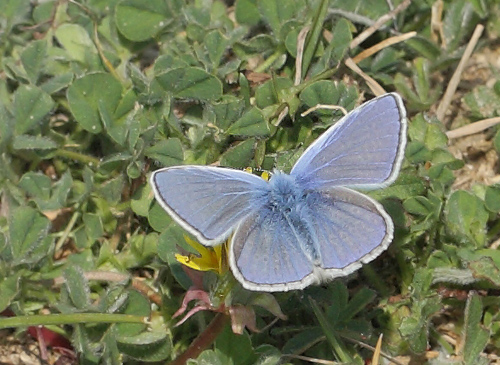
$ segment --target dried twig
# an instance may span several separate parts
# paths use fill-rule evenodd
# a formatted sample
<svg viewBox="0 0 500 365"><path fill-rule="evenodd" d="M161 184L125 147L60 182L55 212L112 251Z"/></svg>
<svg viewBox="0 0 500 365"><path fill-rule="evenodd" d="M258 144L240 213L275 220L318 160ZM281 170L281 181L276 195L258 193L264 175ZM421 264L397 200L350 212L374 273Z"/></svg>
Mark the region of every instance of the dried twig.
<svg viewBox="0 0 500 365"><path fill-rule="evenodd" d="M364 59L372 55L385 48L397 43L404 41L413 37L417 35L417 32L413 31L397 36L391 37L382 41L375 45L363 51L351 59L356 63L358 63Z"/></svg>
<svg viewBox="0 0 500 365"><path fill-rule="evenodd" d="M395 15L399 13L405 9L411 4L411 0L405 0L394 9L386 14L382 16L371 26L358 35L358 36L351 41L350 48L353 49L364 41L380 28L384 25L385 22L392 19Z"/></svg>
<svg viewBox="0 0 500 365"><path fill-rule="evenodd" d="M442 121L444 117L446 111L447 111L457 87L466 64L470 57L484 29L484 25L478 24L475 29L473 34L455 71L450 81L442 99L438 107L436 114L438 119Z"/></svg>

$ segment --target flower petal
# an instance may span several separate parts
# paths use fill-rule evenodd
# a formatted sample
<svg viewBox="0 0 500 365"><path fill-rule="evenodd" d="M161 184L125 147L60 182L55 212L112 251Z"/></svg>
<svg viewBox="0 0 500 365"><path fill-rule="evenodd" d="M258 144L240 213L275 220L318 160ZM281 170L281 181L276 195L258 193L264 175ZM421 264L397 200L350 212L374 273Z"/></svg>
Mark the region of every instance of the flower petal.
<svg viewBox="0 0 500 365"><path fill-rule="evenodd" d="M234 305L229 308L229 312L231 317L231 324L233 333L238 334L242 334L245 327L254 332L260 332L256 327L256 318L254 310L250 307L241 305Z"/></svg>

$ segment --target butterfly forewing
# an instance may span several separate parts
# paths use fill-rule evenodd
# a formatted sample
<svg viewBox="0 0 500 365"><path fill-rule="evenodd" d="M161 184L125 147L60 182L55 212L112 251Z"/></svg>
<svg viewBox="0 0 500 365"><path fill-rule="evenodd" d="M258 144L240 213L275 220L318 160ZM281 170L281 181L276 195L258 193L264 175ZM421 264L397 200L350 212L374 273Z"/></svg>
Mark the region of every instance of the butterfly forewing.
<svg viewBox="0 0 500 365"><path fill-rule="evenodd" d="M403 156L406 139L406 113L400 97L396 94L385 94L366 103L351 112L329 129L307 149L294 166L291 172L307 189L326 189L336 186L345 186L369 189L379 188L392 183L398 174Z"/></svg>
<svg viewBox="0 0 500 365"><path fill-rule="evenodd" d="M184 166L167 168L155 171L151 178L151 183L156 198L167 212L179 223L198 238L203 244L210 245L218 243L227 237L239 222L246 216L256 210L265 202L264 197L268 188L268 184L263 179L243 171L205 166Z"/></svg>

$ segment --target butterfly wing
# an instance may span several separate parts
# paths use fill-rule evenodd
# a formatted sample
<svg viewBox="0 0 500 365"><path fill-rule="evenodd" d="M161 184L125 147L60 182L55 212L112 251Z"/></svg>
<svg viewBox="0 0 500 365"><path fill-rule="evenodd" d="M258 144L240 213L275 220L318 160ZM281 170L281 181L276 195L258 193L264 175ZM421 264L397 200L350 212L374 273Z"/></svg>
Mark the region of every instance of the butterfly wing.
<svg viewBox="0 0 500 365"><path fill-rule="evenodd" d="M288 221L284 215L280 212L265 208L250 215L240 223L233 236L229 255L232 272L238 280L246 289L258 291L285 291L304 288L313 282L314 278L311 274L315 267L303 251L302 241L306 239L307 234L301 227Z"/></svg>
<svg viewBox="0 0 500 365"><path fill-rule="evenodd" d="M389 93L374 99L353 110L312 143L295 164L291 172L305 189L319 189L337 186L346 186L358 188L373 189L389 185L396 179L402 162L406 140L406 113L400 96L394 93Z"/></svg>
<svg viewBox="0 0 500 365"><path fill-rule="evenodd" d="M165 168L155 171L151 177L151 183L156 199L165 210L184 228L194 235L205 245L214 245L224 240L243 218L263 205L266 200L265 196L268 189L268 183L259 177L242 171L208 166L181 166Z"/></svg>
<svg viewBox="0 0 500 365"><path fill-rule="evenodd" d="M338 187L325 192L315 192L308 195L309 215L307 219L310 224L315 250L318 254L320 269L318 273L320 280L328 279L347 275L358 269L361 265L370 262L384 251L392 241L394 228L392 220L379 203L365 195L347 188Z"/></svg>
<svg viewBox="0 0 500 365"><path fill-rule="evenodd" d="M338 187L325 192L311 192L298 204L295 215L287 216L280 212L270 210L265 207L250 215L241 222L233 236L230 253L230 264L233 273L246 289L259 291L284 291L302 289L311 284L347 275L358 269L362 263L368 263L382 253L389 245L393 237L393 225L392 221L381 205L365 195L346 188Z"/></svg>

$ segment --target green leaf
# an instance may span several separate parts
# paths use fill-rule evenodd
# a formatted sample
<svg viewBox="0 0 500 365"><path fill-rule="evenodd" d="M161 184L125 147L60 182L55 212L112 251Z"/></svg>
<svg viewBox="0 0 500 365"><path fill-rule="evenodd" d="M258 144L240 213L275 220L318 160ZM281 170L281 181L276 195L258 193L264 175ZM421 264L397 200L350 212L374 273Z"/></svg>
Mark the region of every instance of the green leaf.
<svg viewBox="0 0 500 365"><path fill-rule="evenodd" d="M57 75L47 80L39 86L45 93L52 94L57 92L69 86L73 80L74 75L72 72L64 73L63 74Z"/></svg>
<svg viewBox="0 0 500 365"><path fill-rule="evenodd" d="M166 140L162 140L148 148L144 154L149 157L158 161L164 166L171 166L182 165L184 160L184 155L183 148L181 142L178 138L170 138Z"/></svg>
<svg viewBox="0 0 500 365"><path fill-rule="evenodd" d="M404 201L403 205L406 211L412 214L425 216L433 212L435 208L432 202L428 198L421 196L415 196L408 199Z"/></svg>
<svg viewBox="0 0 500 365"><path fill-rule="evenodd" d="M461 241L467 241L473 244L478 248L483 248L486 241L486 225L488 218L488 214L482 201L474 195L465 191L460 190L454 192L450 197L446 203L445 210L445 215L448 231Z"/></svg>
<svg viewBox="0 0 500 365"><path fill-rule="evenodd" d="M135 336L125 337L120 337L117 342L117 346L120 352L135 360L147 362L156 362L164 360L171 354L171 344L166 335L166 333L150 332L145 331Z"/></svg>
<svg viewBox="0 0 500 365"><path fill-rule="evenodd" d="M288 339L282 349L283 353L292 354L298 354L302 353L306 350L313 346L317 343L321 341L320 339L325 336L323 332L320 327L317 327L302 331Z"/></svg>
<svg viewBox="0 0 500 365"><path fill-rule="evenodd" d="M218 30L214 30L206 34L204 38L204 43L207 49L210 60L214 69L218 67L226 49L229 44L229 40Z"/></svg>
<svg viewBox="0 0 500 365"><path fill-rule="evenodd" d="M255 137L259 136L262 137L270 135L270 130L268 124L264 118L261 111L253 106L251 109L246 112L243 116L228 128L227 134L232 135L255 136Z"/></svg>
<svg viewBox="0 0 500 365"><path fill-rule="evenodd" d="M334 330L333 325L327 318L318 305L314 300L310 299L310 302L316 318L320 325L335 356L340 362L347 363L353 363L353 359L345 347L336 331Z"/></svg>
<svg viewBox="0 0 500 365"><path fill-rule="evenodd" d="M14 94L14 112L16 120L15 129L16 134L22 134L31 130L51 111L54 106L54 102L50 96L39 88L34 86L25 85L21 85Z"/></svg>
<svg viewBox="0 0 500 365"><path fill-rule="evenodd" d="M327 105L340 106L344 107L346 110L350 110L354 108L358 98L358 93L354 87L348 87L343 83L337 83L327 80L321 80L306 87L299 95L301 101L309 107L313 107L319 104ZM317 109L313 114L318 115L324 119L328 126L333 120L332 115L336 115L343 116L342 112L338 111L323 109Z"/></svg>
<svg viewBox="0 0 500 365"><path fill-rule="evenodd" d="M491 257L483 256L469 262L468 265L473 274L474 278L479 279L487 280L496 287L500 287L500 268Z"/></svg>
<svg viewBox="0 0 500 365"><path fill-rule="evenodd" d="M384 198L393 197L403 200L414 196L423 194L426 190L424 182L421 178L412 174L405 173L401 173L395 182L386 188L374 191L370 191L369 195L379 200Z"/></svg>
<svg viewBox="0 0 500 365"><path fill-rule="evenodd" d="M172 220L171 218L159 204L155 202L152 205L149 211L148 218L149 223L153 229L154 229L158 232L162 232L171 224Z"/></svg>
<svg viewBox="0 0 500 365"><path fill-rule="evenodd" d="M344 57L349 48L349 46L352 40L351 23L344 18L340 18L337 22L332 32L332 39L325 49L323 54L319 60L311 65L309 75L313 76L332 68L338 67L339 63Z"/></svg>
<svg viewBox="0 0 500 365"><path fill-rule="evenodd" d="M9 219L9 246L14 260L14 264L35 263L42 257L46 256L52 241L48 235L50 227L50 221L32 208L26 206L22 206L13 210Z"/></svg>
<svg viewBox="0 0 500 365"><path fill-rule="evenodd" d="M450 3L443 19L443 29L444 43L448 51L449 52L454 50L460 45L462 40L470 33L479 19L475 13L469 1L461 0L457 0Z"/></svg>
<svg viewBox="0 0 500 365"><path fill-rule="evenodd" d="M79 62L85 65L96 65L98 60L97 50L87 31L81 25L68 23L58 26L55 32L55 36L57 40L66 50L71 60Z"/></svg>
<svg viewBox="0 0 500 365"><path fill-rule="evenodd" d="M416 51L422 56L430 60L436 60L441 54L441 50L438 45L425 37L417 34L416 36L409 39L405 42L406 45L412 48Z"/></svg>
<svg viewBox="0 0 500 365"><path fill-rule="evenodd" d="M162 0L150 0L146 1L138 0L123 0L118 3L115 10L115 20L118 30L128 39L135 42L141 42L153 37L163 28L167 26L172 21L172 15L166 2Z"/></svg>
<svg viewBox="0 0 500 365"><path fill-rule="evenodd" d="M188 289L193 283L184 270L183 266L180 262L176 260L175 255L177 253L181 253L179 247L186 252L196 253L193 248L186 243L185 237L189 236L184 229L177 225L171 225L158 237L158 255L160 259L167 263L174 278L184 289Z"/></svg>
<svg viewBox="0 0 500 365"><path fill-rule="evenodd" d="M81 310L89 309L90 304L90 289L88 283L88 281L85 277L82 269L78 266L73 264L74 265L68 265L64 271L65 285L72 303L75 307Z"/></svg>
<svg viewBox="0 0 500 365"><path fill-rule="evenodd" d="M490 332L482 326L481 321L483 314L483 308L482 301L479 295L474 292L470 292L467 302L464 315L465 321L464 325L463 350L463 356L464 364L469 365L473 365L478 363L481 354L488 343L490 335Z"/></svg>
<svg viewBox="0 0 500 365"><path fill-rule="evenodd" d="M230 125L240 118L242 114L245 107L245 102L243 99L237 98L231 95L223 95L222 99L218 102L211 104L215 115L216 122L216 126L222 130L221 132L225 132ZM240 75L240 79L242 78L246 80L243 76Z"/></svg>
<svg viewBox="0 0 500 365"><path fill-rule="evenodd" d="M131 202L131 208L134 213L138 215L143 217L147 217L149 213L149 208L152 201L152 197L150 184L145 184L137 189L132 197Z"/></svg>
<svg viewBox="0 0 500 365"><path fill-rule="evenodd" d="M329 1L327 0L322 0L318 5L314 15L311 28L307 35L306 40L304 47L302 67L302 75L306 76L311 62L317 50L323 30L323 24L327 13Z"/></svg>
<svg viewBox="0 0 500 365"><path fill-rule="evenodd" d="M245 24L251 26L257 25L260 20L260 16L256 0L237 0L235 4L235 12L236 20L241 24Z"/></svg>
<svg viewBox="0 0 500 365"><path fill-rule="evenodd" d="M247 140L239 143L235 146L230 148L224 152L220 158L220 162L221 166L227 166L237 168L244 168L249 167L254 156L256 146L256 142L255 138L250 138Z"/></svg>
<svg viewBox="0 0 500 365"><path fill-rule="evenodd" d="M233 361L225 355L219 350L215 349L216 350L206 350L202 352L196 360L191 359L187 361L186 365L233 365Z"/></svg>
<svg viewBox="0 0 500 365"><path fill-rule="evenodd" d="M14 274L0 279L0 294L1 292L0 301L0 313L4 311L12 302L14 298L18 295L20 288L19 286L20 282L20 278L21 276L19 272Z"/></svg>
<svg viewBox="0 0 500 365"><path fill-rule="evenodd" d="M260 13L270 26L275 37L280 37L281 33L281 28L283 24L290 20L294 18L303 5L303 3L299 1L292 0L287 2L287 6L282 6L282 3L278 0L257 0L258 7Z"/></svg>
<svg viewBox="0 0 500 365"><path fill-rule="evenodd" d="M349 322L353 318L359 313L364 310L365 310L369 303L370 303L375 299L376 293L368 288L361 288L349 301L348 303L339 314L339 318L344 322Z"/></svg>
<svg viewBox="0 0 500 365"><path fill-rule="evenodd" d="M31 42L23 51L21 55L21 61L31 83L36 84L41 74L44 64L47 51L47 42L44 40L40 40Z"/></svg>
<svg viewBox="0 0 500 365"><path fill-rule="evenodd" d="M90 240L94 241L103 236L104 232L102 221L100 215L91 213L84 213L82 218L87 236Z"/></svg>
<svg viewBox="0 0 500 365"><path fill-rule="evenodd" d="M216 100L221 98L222 94L222 82L216 77L199 68L193 67L188 67L186 68L176 68L157 75L156 79L161 86L168 92L172 93L174 97L181 98L189 98L203 100Z"/></svg>
<svg viewBox="0 0 500 365"><path fill-rule="evenodd" d="M51 138L43 136L34 136L22 134L22 135L15 136L12 145L14 149L19 150L52 150L58 147L57 143L52 140Z"/></svg>
<svg viewBox="0 0 500 365"><path fill-rule="evenodd" d="M250 336L245 332L241 335L234 334L231 329L232 326L226 325L224 329L217 337L215 344L215 348L232 360L234 365L242 365L252 363L254 363L255 357Z"/></svg>
<svg viewBox="0 0 500 365"><path fill-rule="evenodd" d="M100 105L106 105L108 111L114 112L119 103L122 93L122 86L114 77L106 73L95 73L88 74L79 79L75 80L72 85L68 88L67 96L70 109L73 115L82 128L92 133L96 134L101 132L103 127L99 110Z"/></svg>
<svg viewBox="0 0 500 365"><path fill-rule="evenodd" d="M0 1L0 19L3 19L3 28L5 33L9 34L12 28L19 23L28 21L31 5L30 0L8 0L4 1Z"/></svg>
<svg viewBox="0 0 500 365"><path fill-rule="evenodd" d="M67 198L73 182L70 172L68 170L55 185L52 189L50 178L43 174L31 172L24 174L19 183L19 186L27 192L33 199L41 211L52 211L63 208L65 206Z"/></svg>
<svg viewBox="0 0 500 365"><path fill-rule="evenodd" d="M465 95L463 99L465 103L470 110L471 113L474 118L489 118L498 116L500 113L500 95L495 92L492 88L482 85L480 85Z"/></svg>
<svg viewBox="0 0 500 365"><path fill-rule="evenodd" d="M268 81L262 85L258 87L255 93L255 99L257 107L263 109L269 106L276 104L281 103L281 96L285 93L289 91L293 86L293 82L290 78L278 77Z"/></svg>
<svg viewBox="0 0 500 365"><path fill-rule="evenodd" d="M103 183L98 190L99 194L111 204L118 204L122 198L123 189L125 185L124 176L121 174Z"/></svg>
<svg viewBox="0 0 500 365"><path fill-rule="evenodd" d="M142 294L135 290L129 290L127 300L124 306L120 309L119 313L149 317L151 314L151 306L148 299ZM120 340L124 340L131 337L138 335L146 329L146 324L126 323L120 323L116 325L117 335ZM142 338L142 342L146 340L146 338ZM132 339L130 342L134 342Z"/></svg>
<svg viewBox="0 0 500 365"><path fill-rule="evenodd" d="M500 212L500 186L494 185L492 186L488 186L486 187L485 198L485 207L490 211L496 213Z"/></svg>

